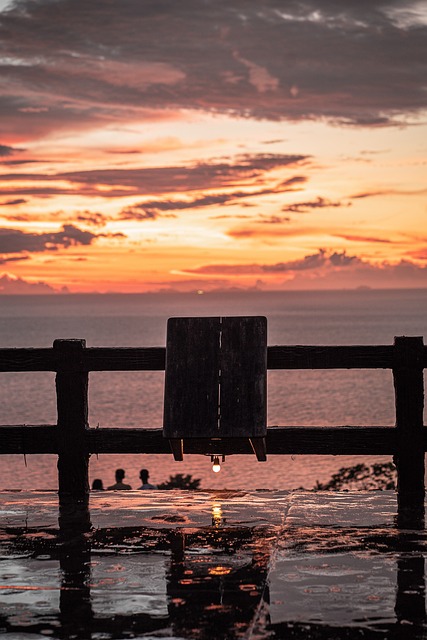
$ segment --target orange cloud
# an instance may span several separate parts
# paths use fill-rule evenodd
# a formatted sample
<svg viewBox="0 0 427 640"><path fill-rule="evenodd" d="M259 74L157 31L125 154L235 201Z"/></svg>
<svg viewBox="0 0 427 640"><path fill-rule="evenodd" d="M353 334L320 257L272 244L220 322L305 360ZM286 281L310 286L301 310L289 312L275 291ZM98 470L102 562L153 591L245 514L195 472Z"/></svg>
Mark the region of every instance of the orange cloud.
<svg viewBox="0 0 427 640"><path fill-rule="evenodd" d="M302 289L336 289L369 286L373 288L410 288L427 286L427 266L423 266L407 260L402 260L394 264L383 262L374 264L355 255L350 255L343 251L329 251L320 248L317 253L306 255L302 259L269 264L211 264L184 271L189 275L203 275L207 277L204 288L208 287L212 275L222 279L222 287L230 287L238 285L252 288L262 281L267 288Z"/></svg>
<svg viewBox="0 0 427 640"><path fill-rule="evenodd" d="M206 265L193 269L187 270L189 273L226 275L269 274L275 274L299 271L306 271L319 268L338 267L346 267L363 262L356 256L350 256L343 252L328 252L323 249L319 249L317 253L304 256L302 259L270 264L220 264Z"/></svg>
<svg viewBox="0 0 427 640"><path fill-rule="evenodd" d="M281 222L286 224L290 221L286 217L281 220L279 224L270 224L262 219L257 222L265 224L257 226L250 225L249 226L230 229L226 232L228 236L237 239L243 239L264 238L273 240L288 237L294 237L319 233L318 229L306 227L298 227L280 226Z"/></svg>
<svg viewBox="0 0 427 640"><path fill-rule="evenodd" d="M59 292L57 289L55 289L45 282L41 281L32 282L7 273L0 274L0 294L14 295L33 294L54 294ZM66 293L68 292L67 288L62 288L60 292L62 293Z"/></svg>
<svg viewBox="0 0 427 640"><path fill-rule="evenodd" d="M351 241L352 242L358 242L381 243L390 244L396 242L386 238L382 238L352 234L342 234L334 233L333 235L336 237Z"/></svg>

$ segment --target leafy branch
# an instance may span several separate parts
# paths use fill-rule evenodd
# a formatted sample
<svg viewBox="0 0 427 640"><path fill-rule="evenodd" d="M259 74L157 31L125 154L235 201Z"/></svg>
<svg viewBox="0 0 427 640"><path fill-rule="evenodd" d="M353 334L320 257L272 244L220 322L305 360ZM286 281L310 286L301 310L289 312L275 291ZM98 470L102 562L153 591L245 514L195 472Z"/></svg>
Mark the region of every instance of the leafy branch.
<svg viewBox="0 0 427 640"><path fill-rule="evenodd" d="M333 474L330 480L325 483L320 483L316 480L315 490L338 490L342 489L359 490L396 490L396 472L395 465L390 462L388 463L375 463L369 466L365 464L360 464L350 467L343 467L337 473Z"/></svg>
<svg viewBox="0 0 427 640"><path fill-rule="evenodd" d="M191 474L187 474L185 475L180 473L173 476L170 476L168 481L158 485L158 489L198 489L202 479L192 478Z"/></svg>

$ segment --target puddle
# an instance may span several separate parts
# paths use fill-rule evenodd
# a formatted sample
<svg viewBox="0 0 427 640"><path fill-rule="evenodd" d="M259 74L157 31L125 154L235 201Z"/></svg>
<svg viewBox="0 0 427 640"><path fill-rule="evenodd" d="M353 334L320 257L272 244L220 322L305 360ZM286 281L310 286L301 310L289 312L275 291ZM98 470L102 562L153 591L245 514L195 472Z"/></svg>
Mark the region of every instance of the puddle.
<svg viewBox="0 0 427 640"><path fill-rule="evenodd" d="M208 493L148 492L157 494L118 496L118 500L91 499L90 509L91 529L87 529L87 512L80 526L74 517L71 529L59 528L55 495L14 494L14 510L6 503L4 525L0 532L0 632L16 640L44 638L88 638L100 640L123 638L167 638L204 640L342 638L380 637L426 639L425 578L426 533L424 529L396 529L395 497L393 493L330 495L299 492ZM37 513L39 498L42 509Z"/></svg>

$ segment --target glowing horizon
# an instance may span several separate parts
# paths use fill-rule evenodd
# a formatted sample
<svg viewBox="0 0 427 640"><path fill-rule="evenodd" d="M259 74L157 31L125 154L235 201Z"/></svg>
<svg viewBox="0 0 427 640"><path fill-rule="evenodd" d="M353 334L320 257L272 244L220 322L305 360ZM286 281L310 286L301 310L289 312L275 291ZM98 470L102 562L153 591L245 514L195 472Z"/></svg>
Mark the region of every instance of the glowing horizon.
<svg viewBox="0 0 427 640"><path fill-rule="evenodd" d="M426 173L427 105L425 86L427 11L421 2L407 2L404 9L391 0L361 9L358 2L311 2L210 2L203 4L190 0L166 8L129 0L112 7L100 1L25 1L0 3L1 64L0 179L0 293L185 291L237 288L262 290L427 287Z"/></svg>

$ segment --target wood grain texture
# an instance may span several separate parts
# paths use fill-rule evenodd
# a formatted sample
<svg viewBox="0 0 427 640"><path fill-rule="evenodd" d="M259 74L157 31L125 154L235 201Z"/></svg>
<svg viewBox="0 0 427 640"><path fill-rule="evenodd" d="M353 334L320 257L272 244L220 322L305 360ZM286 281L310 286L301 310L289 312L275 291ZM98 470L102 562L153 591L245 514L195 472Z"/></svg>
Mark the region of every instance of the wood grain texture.
<svg viewBox="0 0 427 640"><path fill-rule="evenodd" d="M295 454L369 455L393 455L396 450L396 430L390 427L271 427L267 429L266 446L268 455ZM89 429L87 433L88 450L92 453L167 453L171 456L169 442L163 436L161 429L152 429L100 428L98 429ZM253 455L253 450L248 438L226 438L222 439L198 438L184 439L184 454L208 454L223 453L227 455L236 454L244 454ZM422 445L427 451L427 437Z"/></svg>
<svg viewBox="0 0 427 640"><path fill-rule="evenodd" d="M90 371L131 371L138 370L161 371L165 369L165 347L89 347L82 351L80 363L81 370ZM56 351L52 348L0 348L0 372L41 371L57 371L62 367Z"/></svg>
<svg viewBox="0 0 427 640"><path fill-rule="evenodd" d="M21 425L17 426L11 425L0 426L0 454L58 454L58 430L56 425Z"/></svg>
<svg viewBox="0 0 427 640"><path fill-rule="evenodd" d="M87 371L141 371L145 370L154 371L161 371L165 370L165 355L166 351L165 347L147 347L143 348L139 347L121 348L111 347L107 348L101 347L85 348L84 355L84 366Z"/></svg>
<svg viewBox="0 0 427 640"><path fill-rule="evenodd" d="M217 437L262 437L266 430L266 368L267 322L265 317L220 317L214 318L171 318L168 323L165 386L164 425L164 436L170 438Z"/></svg>
<svg viewBox="0 0 427 640"><path fill-rule="evenodd" d="M424 352L423 339L416 337L396 337L395 342L396 362L393 373L395 392L396 418L396 429L398 441L398 447L395 459L398 475L398 490L400 506L415 506L424 502L425 458L422 445L426 430L423 425L424 391L423 356Z"/></svg>
<svg viewBox="0 0 427 640"><path fill-rule="evenodd" d="M398 445L398 437L395 427L360 427L356 426L316 427L278 426L268 428L266 439L267 451L269 455L293 454L370 455L368 454L391 455L396 453ZM169 442L164 436L161 428L145 429L117 427L113 428L90 428L84 431L84 449L86 453L136 453L171 454ZM15 426L0 426L0 454L21 454L58 453L58 431L56 425ZM195 438L184 442L184 452L198 454L210 453L243 454L254 454L248 438L234 438L213 440L206 438ZM424 429L421 446L422 451L427 451L427 429ZM205 450L208 444L209 450Z"/></svg>
<svg viewBox="0 0 427 640"><path fill-rule="evenodd" d="M393 345L379 346L267 346L267 369L290 369L391 368L396 364L396 351ZM82 368L89 371L165 370L165 347L90 347L85 349L82 355ZM58 360L52 348L0 348L0 371L56 371L58 367ZM427 347L423 347L422 356L423 367L427 369Z"/></svg>
<svg viewBox="0 0 427 640"><path fill-rule="evenodd" d="M168 438L197 437L213 437L218 434L219 379L220 357L220 317L213 318L172 318L168 320L164 402L164 435Z"/></svg>
<svg viewBox="0 0 427 640"><path fill-rule="evenodd" d="M52 348L0 348L0 372L43 371L55 371L57 367L57 358Z"/></svg>
<svg viewBox="0 0 427 640"><path fill-rule="evenodd" d="M267 347L267 319L263 317L225 317L221 318L220 385L220 408L219 431L222 437L262 437L266 433L267 399L266 351Z"/></svg>
<svg viewBox="0 0 427 640"><path fill-rule="evenodd" d="M86 450L85 433L88 426L88 373L82 370L82 354L85 344L83 340L55 340L54 349L58 359L58 372L56 376L57 405L58 453L58 472L59 496L85 497L89 494L88 471L88 462L89 458Z"/></svg>
<svg viewBox="0 0 427 640"><path fill-rule="evenodd" d="M394 347L390 346L269 346L267 352L267 369L305 369L378 368L389 368L393 367Z"/></svg>
<svg viewBox="0 0 427 640"><path fill-rule="evenodd" d="M0 428L0 454L58 453L59 486L61 496L85 496L88 490L88 453L170 453L170 446L161 429L87 429L88 371L106 371L169 370L168 386L172 389L186 377L190 380L186 398L175 392L175 404L170 407L171 414L177 412L180 426L188 423L187 405L196 407L190 413L193 438L184 442L184 452L190 454L231 453L252 454L252 448L242 426L254 416L255 429L262 424L260 409L264 403L262 359L266 357L268 369L349 369L392 368L396 398L396 428L382 427L269 427L266 438L266 450L268 454L394 455L398 471L399 507L401 514L407 508L423 508L424 490L424 453L427 449L427 428L423 426L424 389L423 384L423 369L427 367L427 350L421 338L396 338L394 346L267 346L253 335L263 333L264 328L246 325L247 318L231 320L225 331L219 327L220 341L227 345L222 358L216 342L207 339L205 318L195 318L191 328L175 325L176 337L184 345L176 362L166 362L165 347L105 348L86 348L84 340L57 340L52 348L0 348L0 371L56 371L58 425L14 426L6 425ZM219 373L225 376L226 383L222 380L223 407L229 422L225 422L228 438L208 439L218 435L218 399L211 387L218 388ZM242 378L249 371L248 379L257 381L245 389L240 386ZM208 333L218 330L219 318L213 318ZM234 404L237 396L243 399L244 410ZM189 340L191 357L186 356L185 340ZM217 359L213 373L206 364ZM203 389L199 398L194 392L199 387ZM172 428L171 437L182 437L175 433Z"/></svg>

